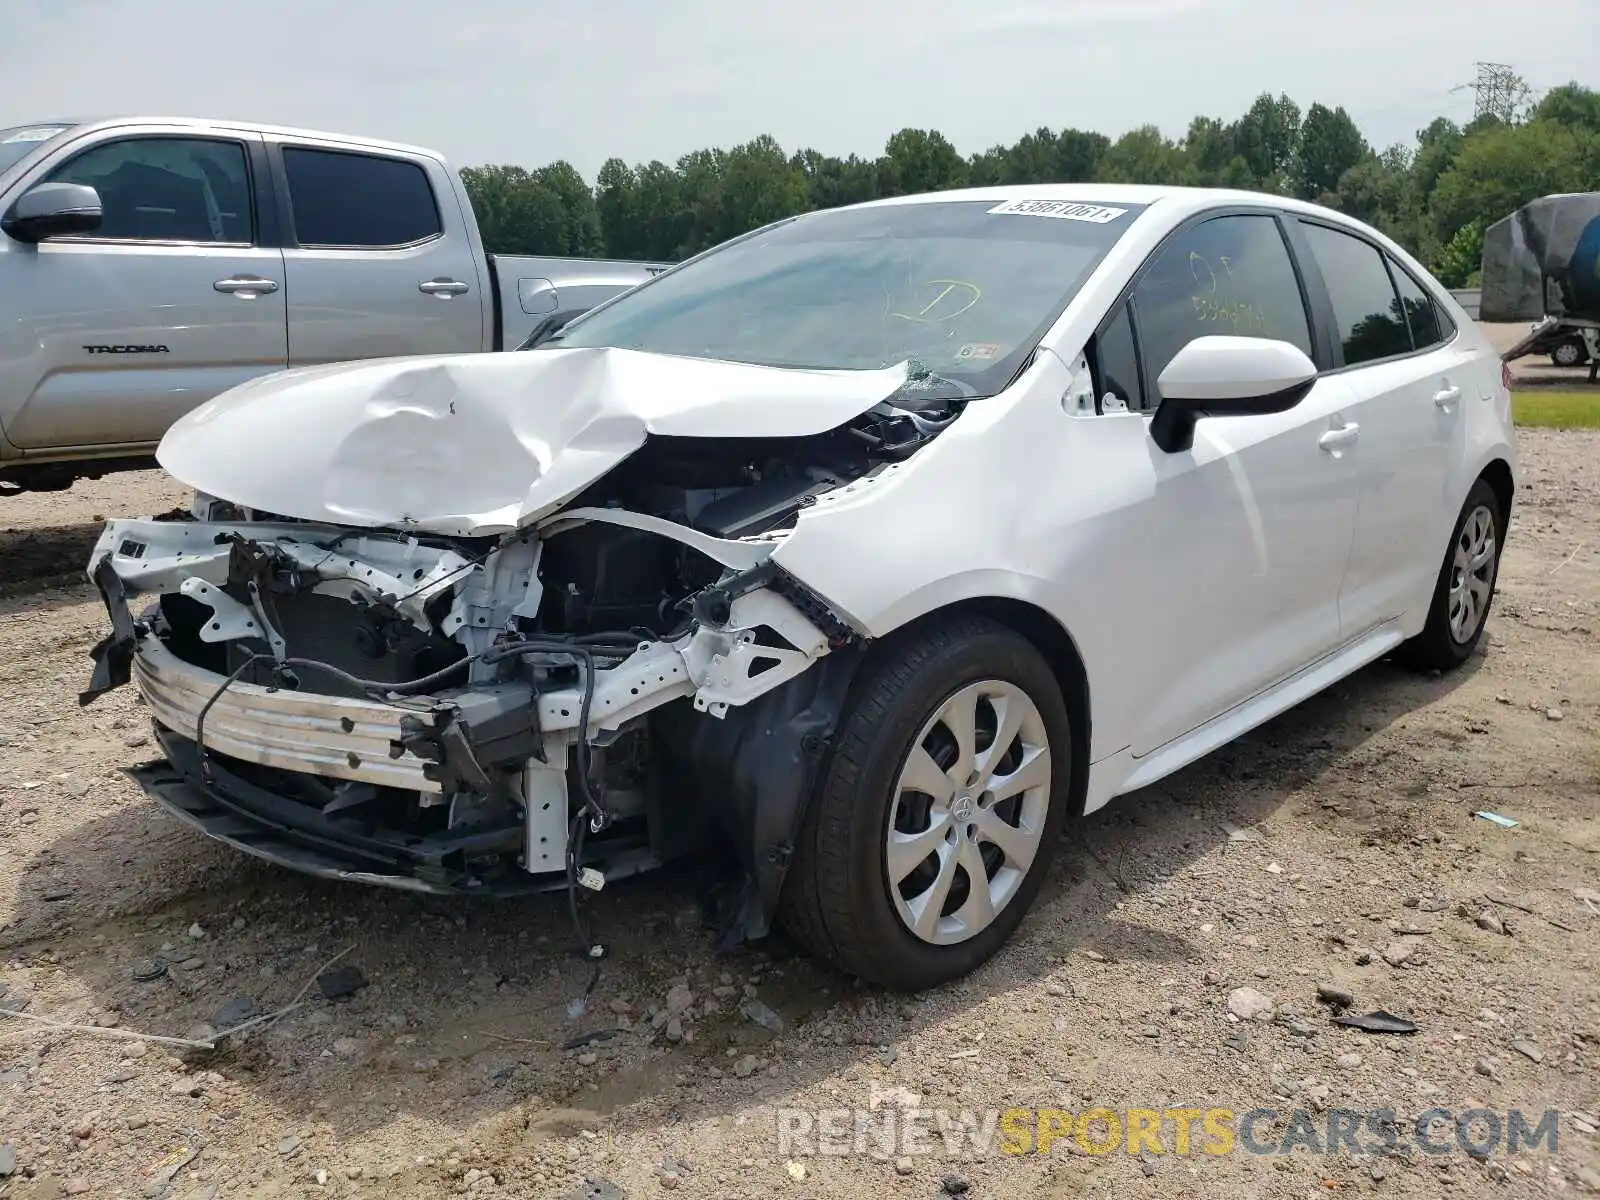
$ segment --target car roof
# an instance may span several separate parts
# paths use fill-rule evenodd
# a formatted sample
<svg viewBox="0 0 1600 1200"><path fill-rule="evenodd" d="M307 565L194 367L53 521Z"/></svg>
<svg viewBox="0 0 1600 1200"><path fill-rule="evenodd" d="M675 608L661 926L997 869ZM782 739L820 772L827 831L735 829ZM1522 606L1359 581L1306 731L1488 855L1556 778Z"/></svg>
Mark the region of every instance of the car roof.
<svg viewBox="0 0 1600 1200"><path fill-rule="evenodd" d="M1425 265L1387 234L1350 215L1331 208L1277 193L1239 189L1110 183L1043 183L1003 185L912 194L863 202L846 208L865 208L950 202L985 202L993 204L1019 200L1039 200L1115 206L1121 204L1141 206L1144 210L1137 219L1145 228L1154 225L1170 230L1205 212L1231 207L1266 207L1344 227L1378 243L1404 263L1408 269L1433 278Z"/></svg>
<svg viewBox="0 0 1600 1200"><path fill-rule="evenodd" d="M1086 204L1160 206L1169 219L1178 219L1192 212L1227 205L1267 205L1285 210L1321 215L1352 223L1352 219L1331 209L1275 193L1237 189L1110 183L1039 183L957 189L884 198L853 206L865 207L944 202L977 201L1001 202L1028 199L1081 202Z"/></svg>

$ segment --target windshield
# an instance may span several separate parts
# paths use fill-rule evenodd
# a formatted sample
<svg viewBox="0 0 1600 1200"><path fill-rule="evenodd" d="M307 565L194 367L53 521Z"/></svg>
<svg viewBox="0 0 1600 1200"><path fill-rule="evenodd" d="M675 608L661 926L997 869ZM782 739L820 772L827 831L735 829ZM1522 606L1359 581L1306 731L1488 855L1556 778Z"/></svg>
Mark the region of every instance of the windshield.
<svg viewBox="0 0 1600 1200"><path fill-rule="evenodd" d="M0 172L4 172L44 142L72 127L66 123L47 123L0 129Z"/></svg>
<svg viewBox="0 0 1600 1200"><path fill-rule="evenodd" d="M732 242L579 318L544 345L552 347L613 347L778 366L824 369L875 369L911 359L914 371L938 376L968 396L991 395L1004 388L1087 277L1140 211L1139 205L1104 206L1058 202L984 200L841 209L810 214Z"/></svg>

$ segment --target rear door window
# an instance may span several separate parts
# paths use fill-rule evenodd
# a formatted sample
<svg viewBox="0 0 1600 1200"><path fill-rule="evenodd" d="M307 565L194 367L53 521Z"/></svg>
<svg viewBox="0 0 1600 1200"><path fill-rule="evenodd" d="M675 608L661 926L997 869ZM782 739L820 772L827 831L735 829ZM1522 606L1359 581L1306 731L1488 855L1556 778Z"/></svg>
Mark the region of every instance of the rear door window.
<svg viewBox="0 0 1600 1200"><path fill-rule="evenodd" d="M1336 323L1336 335L1342 348L1344 365L1351 366L1410 353L1413 347L1406 316L1382 251L1365 240L1322 225L1303 223L1302 228L1310 253L1324 281Z"/></svg>
<svg viewBox="0 0 1600 1200"><path fill-rule="evenodd" d="M411 246L441 235L442 221L425 168L414 162L372 155L287 146L282 150L297 243L306 248L384 249Z"/></svg>

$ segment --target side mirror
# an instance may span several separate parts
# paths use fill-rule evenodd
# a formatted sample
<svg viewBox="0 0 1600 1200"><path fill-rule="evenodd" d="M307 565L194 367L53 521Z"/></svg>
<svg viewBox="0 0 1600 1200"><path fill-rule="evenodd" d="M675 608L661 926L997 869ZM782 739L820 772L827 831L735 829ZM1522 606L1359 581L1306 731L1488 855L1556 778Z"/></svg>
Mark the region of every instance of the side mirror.
<svg viewBox="0 0 1600 1200"><path fill-rule="evenodd" d="M100 227L103 214L101 200L95 188L84 185L58 182L39 184L22 195L0 221L0 229L16 240L32 244L53 236L92 233Z"/></svg>
<svg viewBox="0 0 1600 1200"><path fill-rule="evenodd" d="M1171 360L1156 381L1161 402L1151 422L1151 437L1164 452L1173 453L1192 448L1195 423L1202 416L1247 416L1283 412L1295 406L1310 391L1318 375L1316 366L1297 346L1278 340L1213 335L1201 337L1187 344Z"/></svg>

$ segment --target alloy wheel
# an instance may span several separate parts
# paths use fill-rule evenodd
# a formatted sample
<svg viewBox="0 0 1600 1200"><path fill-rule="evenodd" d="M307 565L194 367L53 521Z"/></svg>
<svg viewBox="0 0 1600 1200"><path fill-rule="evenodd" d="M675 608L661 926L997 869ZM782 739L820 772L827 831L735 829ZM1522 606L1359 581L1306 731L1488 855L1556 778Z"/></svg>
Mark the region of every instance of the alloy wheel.
<svg viewBox="0 0 1600 1200"><path fill-rule="evenodd" d="M1052 765L1047 729L1039 709L1022 688L1001 680L985 680L964 686L943 700L918 733L897 778L886 830L885 858L888 885L899 920L921 941L948 946L968 939L987 929L1015 896L1041 846L1051 795Z"/></svg>
<svg viewBox="0 0 1600 1200"><path fill-rule="evenodd" d="M1492 587L1497 545L1493 515L1486 506L1479 505L1470 512L1462 525L1455 544L1449 592L1449 623L1451 634L1458 643L1466 643L1472 638L1487 609Z"/></svg>

